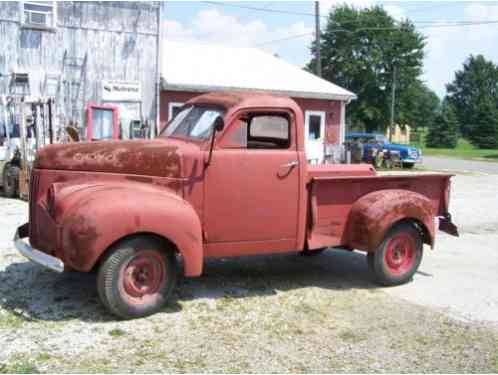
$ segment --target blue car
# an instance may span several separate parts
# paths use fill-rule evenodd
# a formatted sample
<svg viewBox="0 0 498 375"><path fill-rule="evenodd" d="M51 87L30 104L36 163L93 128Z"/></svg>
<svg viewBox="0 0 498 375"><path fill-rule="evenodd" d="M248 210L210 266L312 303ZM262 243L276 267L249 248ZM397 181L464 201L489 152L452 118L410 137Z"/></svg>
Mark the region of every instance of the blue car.
<svg viewBox="0 0 498 375"><path fill-rule="evenodd" d="M368 157L370 148L381 148L386 150L399 152L402 164L404 168L412 168L415 163L420 163L422 160L422 154L421 150L407 145L391 144L384 134L354 132L346 134L346 141L354 141L359 140L363 145L363 159L365 162L369 162Z"/></svg>

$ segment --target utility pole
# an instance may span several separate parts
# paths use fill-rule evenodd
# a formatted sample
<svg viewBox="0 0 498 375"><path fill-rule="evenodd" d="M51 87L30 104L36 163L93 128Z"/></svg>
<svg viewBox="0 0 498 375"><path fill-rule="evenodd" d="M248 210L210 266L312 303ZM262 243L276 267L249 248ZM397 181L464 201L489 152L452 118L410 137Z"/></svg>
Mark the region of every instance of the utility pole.
<svg viewBox="0 0 498 375"><path fill-rule="evenodd" d="M392 88L391 108L390 125L389 137L389 141L392 142L392 140L394 129L394 119L395 101L396 81L396 64L393 64Z"/></svg>
<svg viewBox="0 0 498 375"><path fill-rule="evenodd" d="M316 71L316 75L320 77L322 76L321 62L320 43L320 20L319 1L315 1L315 49Z"/></svg>

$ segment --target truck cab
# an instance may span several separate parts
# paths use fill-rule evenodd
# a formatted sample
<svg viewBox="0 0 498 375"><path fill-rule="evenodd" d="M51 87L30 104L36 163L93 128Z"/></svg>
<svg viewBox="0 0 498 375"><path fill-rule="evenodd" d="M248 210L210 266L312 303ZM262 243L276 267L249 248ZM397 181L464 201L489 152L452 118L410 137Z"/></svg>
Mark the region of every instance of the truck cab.
<svg viewBox="0 0 498 375"><path fill-rule="evenodd" d="M316 254L330 247L364 251L375 280L384 285L395 285L409 281L422 260L423 243L433 247L436 228L435 218L439 218L441 229L457 234L448 211L450 175L405 176L379 177L370 165L308 165L304 149L303 112L291 98L254 93L214 93L199 96L186 104L155 140L113 141L49 146L39 151L32 174L29 222L17 230L15 244L19 251L30 259L58 272L69 269L84 272L98 269L97 288L103 304L113 313L122 318L132 318L155 313L166 303L175 284L178 256L183 260L183 275L190 277L202 275L204 258L297 252L307 255ZM22 240L29 236L29 244Z"/></svg>

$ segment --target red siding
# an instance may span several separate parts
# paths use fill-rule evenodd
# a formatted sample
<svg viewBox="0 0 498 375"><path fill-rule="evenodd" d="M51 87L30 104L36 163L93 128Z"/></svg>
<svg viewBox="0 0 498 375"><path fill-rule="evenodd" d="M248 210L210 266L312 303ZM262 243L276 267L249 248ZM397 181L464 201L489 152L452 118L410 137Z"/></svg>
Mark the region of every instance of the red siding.
<svg viewBox="0 0 498 375"><path fill-rule="evenodd" d="M338 144L340 141L340 132L341 110L341 105L340 101L319 99L315 99L293 98L301 108L303 112L308 111L321 111L325 112L326 140L328 144Z"/></svg>
<svg viewBox="0 0 498 375"><path fill-rule="evenodd" d="M179 102L183 103L194 97L203 94L200 92L194 92L172 91L161 91L160 98L160 128L162 129L167 123L170 119L168 118L169 110L169 103Z"/></svg>
<svg viewBox="0 0 498 375"><path fill-rule="evenodd" d="M340 136L341 106L339 101L320 99L315 99L293 98L301 108L303 112L308 111L323 111L326 115L326 126L327 140L328 144L338 144L340 140ZM185 102L194 97L203 94L199 92L171 91L162 91L160 99L160 125L162 129L169 120L168 115L169 103L176 102Z"/></svg>

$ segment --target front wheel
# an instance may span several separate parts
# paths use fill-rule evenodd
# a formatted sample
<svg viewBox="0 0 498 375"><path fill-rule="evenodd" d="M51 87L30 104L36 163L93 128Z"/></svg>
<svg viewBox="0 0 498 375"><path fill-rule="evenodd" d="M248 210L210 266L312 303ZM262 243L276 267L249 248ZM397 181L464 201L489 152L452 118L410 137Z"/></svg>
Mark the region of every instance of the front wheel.
<svg viewBox="0 0 498 375"><path fill-rule="evenodd" d="M421 262L423 253L423 244L420 232L411 223L403 223L394 227L389 231L384 240L374 252L367 254L368 265L378 283L387 286L399 285L405 283L411 279L417 270Z"/></svg>
<svg viewBox="0 0 498 375"><path fill-rule="evenodd" d="M166 248L158 239L147 237L136 237L119 243L112 249L101 264L98 272L97 287L100 298L105 307L112 313L124 319L136 318L150 315L160 310L168 300L176 283L176 268L174 251Z"/></svg>
<svg viewBox="0 0 498 375"><path fill-rule="evenodd" d="M405 169L413 169L414 165L415 165L414 163L410 163L404 162L403 164L402 162L402 167Z"/></svg>

